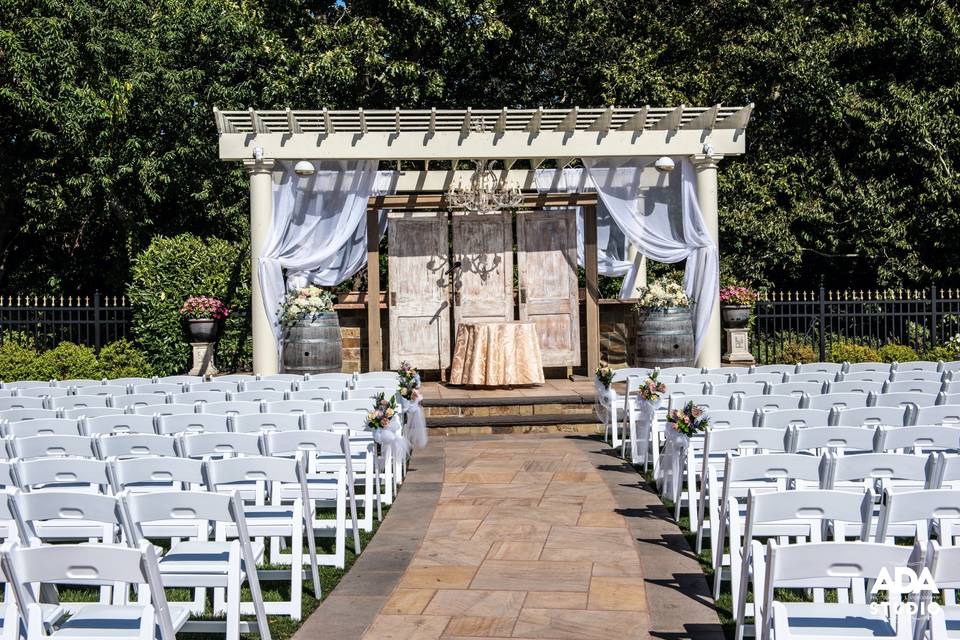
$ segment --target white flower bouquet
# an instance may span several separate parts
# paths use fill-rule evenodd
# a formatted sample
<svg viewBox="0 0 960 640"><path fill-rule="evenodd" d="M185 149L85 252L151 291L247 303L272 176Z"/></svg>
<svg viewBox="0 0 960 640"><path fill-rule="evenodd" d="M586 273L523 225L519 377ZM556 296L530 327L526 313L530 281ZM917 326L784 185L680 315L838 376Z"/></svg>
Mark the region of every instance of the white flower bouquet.
<svg viewBox="0 0 960 640"><path fill-rule="evenodd" d="M662 278L657 280L642 290L642 294L636 305L637 310L644 311L674 307L688 307L693 301L689 298L681 285L674 281Z"/></svg>
<svg viewBox="0 0 960 640"><path fill-rule="evenodd" d="M315 320L320 314L333 311L333 297L330 292L316 286L308 286L287 294L281 304L279 312L279 320L282 327L289 327Z"/></svg>

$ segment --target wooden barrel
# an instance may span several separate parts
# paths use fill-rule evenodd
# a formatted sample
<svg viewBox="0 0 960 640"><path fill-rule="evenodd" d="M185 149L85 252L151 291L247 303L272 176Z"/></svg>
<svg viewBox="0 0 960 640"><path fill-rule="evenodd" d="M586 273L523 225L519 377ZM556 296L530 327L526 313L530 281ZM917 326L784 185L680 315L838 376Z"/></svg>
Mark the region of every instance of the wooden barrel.
<svg viewBox="0 0 960 640"><path fill-rule="evenodd" d="M637 357L635 366L652 368L657 367L663 368L679 366L694 366L694 333L689 307L672 307L664 309L640 312L637 319Z"/></svg>
<svg viewBox="0 0 960 640"><path fill-rule="evenodd" d="M322 313L311 323L287 328L284 333L283 350L283 370L287 373L300 374L340 372L342 364L342 344L338 317L335 312Z"/></svg>

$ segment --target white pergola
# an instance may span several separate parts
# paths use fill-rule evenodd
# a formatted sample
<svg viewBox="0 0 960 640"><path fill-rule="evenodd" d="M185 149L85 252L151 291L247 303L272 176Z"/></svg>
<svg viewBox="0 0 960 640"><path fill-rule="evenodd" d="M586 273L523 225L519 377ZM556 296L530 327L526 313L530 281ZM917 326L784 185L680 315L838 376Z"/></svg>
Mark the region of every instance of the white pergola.
<svg viewBox="0 0 960 640"><path fill-rule="evenodd" d="M655 156L688 157L695 168L697 197L707 228L718 243L717 172L719 159L745 153L745 133L754 105L731 107L718 104L709 107L637 108L491 109L351 110L277 110L213 111L219 134L220 159L244 162L249 173L251 199L252 319L255 373L272 374L280 368L273 334L264 311L257 262L266 241L272 217L272 173L275 161L372 159L396 163L399 172L396 196L380 196L370 208L445 207L442 194L459 181L468 182L472 171L456 170L460 160L502 160L501 175L527 191L536 192L534 170L549 159L561 168L577 158ZM709 329L697 365L716 368L721 362L720 307L717 299ZM371 368L380 368L379 296L368 295ZM587 313L588 368L595 362L599 347L590 343L598 340L596 294L588 284ZM595 237L592 249L588 247L587 279L596 277ZM372 293L380 291L376 267L368 275ZM422 170L401 171L401 161L419 161ZM529 207L546 203L543 196L528 195ZM377 241L373 242L371 264L375 265ZM564 193L563 202L574 204L575 197Z"/></svg>

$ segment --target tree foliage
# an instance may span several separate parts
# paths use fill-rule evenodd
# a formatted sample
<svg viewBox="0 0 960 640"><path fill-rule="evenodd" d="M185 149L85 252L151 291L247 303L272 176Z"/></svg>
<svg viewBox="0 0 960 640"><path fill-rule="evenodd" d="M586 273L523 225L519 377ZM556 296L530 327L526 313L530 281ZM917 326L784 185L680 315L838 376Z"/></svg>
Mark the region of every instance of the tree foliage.
<svg viewBox="0 0 960 640"><path fill-rule="evenodd" d="M118 290L128 278L130 261L155 235L187 232L237 241L246 235L247 190L243 168L218 162L212 108L464 107L756 103L744 157L721 162L721 252L727 274L760 283L861 286L911 284L956 278L960 269L960 179L960 16L954 2L924 0L822 1L679 0L670 4L648 0L313 0L0 0L0 271L0 286L25 290Z"/></svg>

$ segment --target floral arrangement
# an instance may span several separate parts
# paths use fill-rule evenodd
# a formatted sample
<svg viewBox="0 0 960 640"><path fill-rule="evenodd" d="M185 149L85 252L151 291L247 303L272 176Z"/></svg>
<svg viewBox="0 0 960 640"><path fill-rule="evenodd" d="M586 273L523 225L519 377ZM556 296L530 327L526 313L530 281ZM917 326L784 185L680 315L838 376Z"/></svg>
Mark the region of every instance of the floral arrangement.
<svg viewBox="0 0 960 640"><path fill-rule="evenodd" d="M180 315L188 319L207 319L220 320L224 319L230 315L230 310L219 298L204 296L190 296L184 303L179 312Z"/></svg>
<svg viewBox="0 0 960 640"><path fill-rule="evenodd" d="M687 307L693 302L688 296L680 284L666 278L660 278L642 290L642 294L635 308L639 310L661 309L671 307Z"/></svg>
<svg viewBox="0 0 960 640"><path fill-rule="evenodd" d="M287 294L281 304L279 311L279 318L281 326L288 327L315 320L319 314L333 311L333 297L330 292L316 286L308 286Z"/></svg>
<svg viewBox="0 0 960 640"><path fill-rule="evenodd" d="M710 422L704 414L703 410L691 401L682 409L676 409L669 412L667 416L667 421L674 430L687 437L691 437L705 430Z"/></svg>
<svg viewBox="0 0 960 640"><path fill-rule="evenodd" d="M414 400L419 394L419 389L421 385L421 379L416 369L410 365L408 361L403 361L400 367L397 371L400 380L399 385L400 396L406 400Z"/></svg>
<svg viewBox="0 0 960 640"><path fill-rule="evenodd" d="M658 401L667 390L666 384L658 380L659 369L655 369L648 377L640 388L639 393L640 398L646 401L650 401L654 402Z"/></svg>
<svg viewBox="0 0 960 640"><path fill-rule="evenodd" d="M747 287L736 285L729 285L720 289L720 297L721 303L730 305L747 306L753 305L757 299L757 295L755 291Z"/></svg>
<svg viewBox="0 0 960 640"><path fill-rule="evenodd" d="M386 399L384 393L379 393L374 400L374 406L367 414L366 426L371 430L375 430L388 427L392 419L397 413L397 406L395 394Z"/></svg>
<svg viewBox="0 0 960 640"><path fill-rule="evenodd" d="M596 368L595 375L596 379L604 388L608 388L612 382L614 374L613 369L608 365L601 365Z"/></svg>

